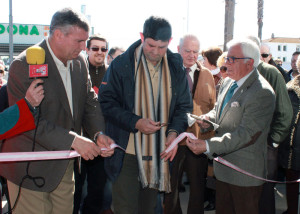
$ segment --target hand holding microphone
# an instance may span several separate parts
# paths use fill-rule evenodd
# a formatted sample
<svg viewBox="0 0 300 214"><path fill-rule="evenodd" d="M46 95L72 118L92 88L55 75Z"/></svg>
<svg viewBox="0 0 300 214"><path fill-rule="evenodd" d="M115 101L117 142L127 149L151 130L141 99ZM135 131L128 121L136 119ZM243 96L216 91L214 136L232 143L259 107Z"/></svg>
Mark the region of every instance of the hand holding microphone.
<svg viewBox="0 0 300 214"><path fill-rule="evenodd" d="M27 90L26 93L25 97L28 102L33 106L31 107L35 107L39 106L44 97L44 94L43 85L41 85L43 82L43 80L39 79L35 79L31 84Z"/></svg>
<svg viewBox="0 0 300 214"><path fill-rule="evenodd" d="M43 63L45 63L45 50L42 48L38 46L32 46L26 50L26 60L29 65L29 78L35 78L35 79L31 84L26 93L25 97L32 106L35 107L39 106L44 97L44 90L42 85L41 85L44 81L40 79L36 79L39 78L44 77L48 77L48 65Z"/></svg>

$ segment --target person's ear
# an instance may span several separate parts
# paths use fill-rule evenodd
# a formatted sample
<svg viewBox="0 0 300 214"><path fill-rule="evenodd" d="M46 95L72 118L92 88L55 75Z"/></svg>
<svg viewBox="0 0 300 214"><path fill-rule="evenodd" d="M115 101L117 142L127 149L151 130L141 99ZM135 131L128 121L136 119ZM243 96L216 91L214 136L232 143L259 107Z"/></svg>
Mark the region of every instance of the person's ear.
<svg viewBox="0 0 300 214"><path fill-rule="evenodd" d="M144 42L144 36L142 32L140 32L140 37L143 44Z"/></svg>

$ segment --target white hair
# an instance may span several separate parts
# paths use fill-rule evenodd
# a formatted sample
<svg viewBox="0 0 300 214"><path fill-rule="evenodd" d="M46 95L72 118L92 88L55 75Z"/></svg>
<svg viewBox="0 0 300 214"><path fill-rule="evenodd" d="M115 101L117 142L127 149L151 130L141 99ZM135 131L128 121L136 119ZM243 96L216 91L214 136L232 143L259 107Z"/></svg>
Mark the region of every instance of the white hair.
<svg viewBox="0 0 300 214"><path fill-rule="evenodd" d="M259 48L256 43L249 39L235 40L236 39L229 41L227 44L227 48L229 49L233 46L240 45L243 53L244 57L248 57L254 60L254 62L253 66L256 67L258 66L260 57L260 52ZM246 59L245 61L247 61Z"/></svg>
<svg viewBox="0 0 300 214"><path fill-rule="evenodd" d="M250 35L245 38L249 39L257 44L259 48L261 45L261 43L259 38L253 35Z"/></svg>
<svg viewBox="0 0 300 214"><path fill-rule="evenodd" d="M188 34L184 35L181 39L180 37L179 46L181 49L183 45L185 41L185 40L189 39L194 40L198 42L200 48L200 42L197 37L198 36L196 36L193 34Z"/></svg>

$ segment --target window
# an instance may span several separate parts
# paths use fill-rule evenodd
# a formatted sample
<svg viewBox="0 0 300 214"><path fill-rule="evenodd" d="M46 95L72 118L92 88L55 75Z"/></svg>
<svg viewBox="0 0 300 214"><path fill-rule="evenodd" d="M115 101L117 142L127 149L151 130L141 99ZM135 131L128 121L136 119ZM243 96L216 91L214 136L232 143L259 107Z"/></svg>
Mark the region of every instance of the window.
<svg viewBox="0 0 300 214"><path fill-rule="evenodd" d="M281 47L282 46L278 45L278 51L281 51Z"/></svg>
<svg viewBox="0 0 300 214"><path fill-rule="evenodd" d="M283 62L286 62L286 57L283 57Z"/></svg>
<svg viewBox="0 0 300 214"><path fill-rule="evenodd" d="M287 46L285 44L283 47L283 51L287 51Z"/></svg>
<svg viewBox="0 0 300 214"><path fill-rule="evenodd" d="M300 45L297 45L296 50L296 51L300 51Z"/></svg>

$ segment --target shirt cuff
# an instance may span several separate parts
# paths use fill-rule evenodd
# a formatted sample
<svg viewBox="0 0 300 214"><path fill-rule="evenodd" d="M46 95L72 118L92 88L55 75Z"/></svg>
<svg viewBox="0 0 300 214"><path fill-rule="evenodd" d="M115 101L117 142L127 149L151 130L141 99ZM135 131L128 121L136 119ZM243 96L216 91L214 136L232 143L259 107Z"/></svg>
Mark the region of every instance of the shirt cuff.
<svg viewBox="0 0 300 214"><path fill-rule="evenodd" d="M203 153L206 154L206 155L210 153L209 145L207 141L208 140L205 140L206 146L206 152Z"/></svg>
<svg viewBox="0 0 300 214"><path fill-rule="evenodd" d="M172 132L176 133L178 137L179 134L178 131L174 129L170 129L169 131L168 129L168 134Z"/></svg>
<svg viewBox="0 0 300 214"><path fill-rule="evenodd" d="M94 136L94 138L93 138L95 142L96 142L99 135L103 135L104 133L101 131L97 132Z"/></svg>

